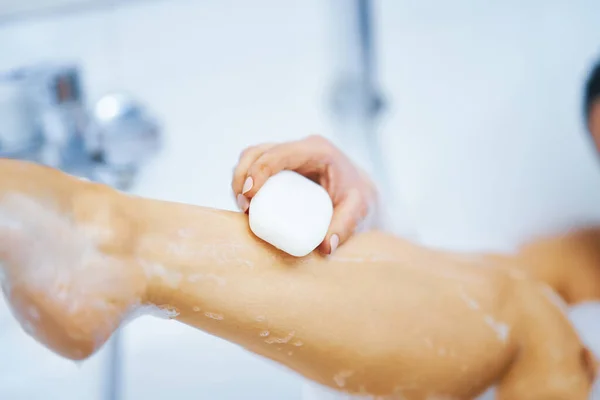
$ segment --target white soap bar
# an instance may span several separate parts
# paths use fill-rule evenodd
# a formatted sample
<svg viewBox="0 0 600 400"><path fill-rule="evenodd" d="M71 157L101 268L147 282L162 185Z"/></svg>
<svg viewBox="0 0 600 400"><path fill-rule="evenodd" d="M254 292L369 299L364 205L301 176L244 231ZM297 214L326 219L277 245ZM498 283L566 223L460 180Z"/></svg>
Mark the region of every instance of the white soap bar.
<svg viewBox="0 0 600 400"><path fill-rule="evenodd" d="M268 179L251 200L249 208L249 220L250 228L255 235L279 249L293 256L300 257L308 255L323 241L327 233L333 214L333 206L330 196L323 187L297 173L290 171L282 171Z"/></svg>

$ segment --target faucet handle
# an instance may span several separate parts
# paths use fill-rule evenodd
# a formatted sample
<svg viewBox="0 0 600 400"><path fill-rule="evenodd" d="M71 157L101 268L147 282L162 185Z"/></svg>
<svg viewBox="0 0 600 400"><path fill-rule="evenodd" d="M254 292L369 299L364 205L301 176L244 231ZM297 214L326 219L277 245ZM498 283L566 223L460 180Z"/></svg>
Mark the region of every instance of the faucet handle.
<svg viewBox="0 0 600 400"><path fill-rule="evenodd" d="M95 178L105 183L113 185L121 189L128 189L132 184L139 168L156 154L161 146L160 128L156 119L138 102L126 94L116 93L106 95L97 101L91 112L91 123L84 136L84 143L87 151L95 162L94 172Z"/></svg>
<svg viewBox="0 0 600 400"><path fill-rule="evenodd" d="M0 129L0 144L3 156L29 159L59 168L64 168L70 155L66 153L71 142L80 136L87 122L79 68L76 64L42 62L9 71L0 75L0 109L1 119L6 121Z"/></svg>

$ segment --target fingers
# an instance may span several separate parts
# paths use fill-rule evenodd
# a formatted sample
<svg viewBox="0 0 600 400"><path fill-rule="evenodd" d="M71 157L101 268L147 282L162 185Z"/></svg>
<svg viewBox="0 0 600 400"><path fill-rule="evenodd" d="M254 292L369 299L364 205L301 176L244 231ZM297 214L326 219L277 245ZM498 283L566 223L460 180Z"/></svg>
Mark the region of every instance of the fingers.
<svg viewBox="0 0 600 400"><path fill-rule="evenodd" d="M319 249L325 254L333 254L337 248L351 237L358 225L366 215L368 210L368 204L363 193L356 189L349 192L347 196L335 208L328 232L325 239Z"/></svg>
<svg viewBox="0 0 600 400"><path fill-rule="evenodd" d="M265 144L249 148L240 155L240 160L234 172L232 187L239 208L244 212L248 210L250 200L264 184L268 178L283 170L293 170L305 176L314 175L321 171L325 171L329 160L335 152L335 147L326 139L320 136L310 136L303 139L280 144Z"/></svg>
<svg viewBox="0 0 600 400"><path fill-rule="evenodd" d="M250 147L244 150L240 155L238 163L235 167L232 182L232 189L236 194L242 193L243 185L247 175L248 169L265 151L277 145L273 143L266 143L259 145Z"/></svg>
<svg viewBox="0 0 600 400"><path fill-rule="evenodd" d="M335 204L335 209L326 238L320 246L320 250L326 254L331 254L341 245L349 239L366 216L370 205L369 200L372 190L364 185L346 182L342 177L346 174L353 175L352 171L344 173L348 166L345 158L334 145L324 138L319 136L310 136L304 139L280 144L265 144L249 148L243 152L234 173L232 188L240 209L245 212L248 210L250 200L270 177L283 170L292 170L308 177L322 177L333 172L339 177L333 181L346 183L334 190L330 193Z"/></svg>
<svg viewBox="0 0 600 400"><path fill-rule="evenodd" d="M249 204L247 198L243 194L245 181L247 180L247 174L248 170L251 166L264 152L277 145L273 143L267 143L261 145L249 147L241 153L238 163L234 170L232 182L232 189L239 207L244 213L247 209Z"/></svg>
<svg viewBox="0 0 600 400"><path fill-rule="evenodd" d="M283 170L290 170L298 172L305 176L325 169L327 148L321 147L315 147L313 142L308 140L301 140L281 144L276 146L263 153L250 167L247 172L247 179L243 188L243 193L247 198L251 199L265 183L267 179Z"/></svg>

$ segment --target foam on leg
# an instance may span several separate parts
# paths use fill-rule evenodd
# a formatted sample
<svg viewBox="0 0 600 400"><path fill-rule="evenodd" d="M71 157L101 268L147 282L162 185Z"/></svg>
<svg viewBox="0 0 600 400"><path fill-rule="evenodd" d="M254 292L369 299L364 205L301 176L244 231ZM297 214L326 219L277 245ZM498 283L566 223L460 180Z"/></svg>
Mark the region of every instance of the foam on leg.
<svg viewBox="0 0 600 400"><path fill-rule="evenodd" d="M73 222L72 216L62 215L49 204L42 204L28 197L16 194L3 196L0 200L0 252L4 263L2 269L4 293L8 300L13 314L25 331L57 353L72 359L82 359L95 352L110 336L128 314L141 304L140 289L135 282L141 282L130 274L135 271L128 261L108 255L99 250L97 242L92 234Z"/></svg>

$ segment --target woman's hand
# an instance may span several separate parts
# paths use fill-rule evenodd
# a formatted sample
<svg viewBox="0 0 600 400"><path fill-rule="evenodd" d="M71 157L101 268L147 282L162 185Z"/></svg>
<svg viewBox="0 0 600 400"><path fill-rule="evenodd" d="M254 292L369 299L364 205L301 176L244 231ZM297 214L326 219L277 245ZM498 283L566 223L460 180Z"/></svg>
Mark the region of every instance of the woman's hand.
<svg viewBox="0 0 600 400"><path fill-rule="evenodd" d="M232 186L238 205L243 212L247 211L251 199L264 184L268 178L283 170L292 170L318 183L327 190L334 204L334 214L327 234L319 249L326 254L331 254L352 235L359 225L372 210L376 202L377 193L373 184L363 171L356 167L349 158L328 140L320 136L310 136L305 139L278 144L270 143L250 147L243 151L234 172Z"/></svg>

